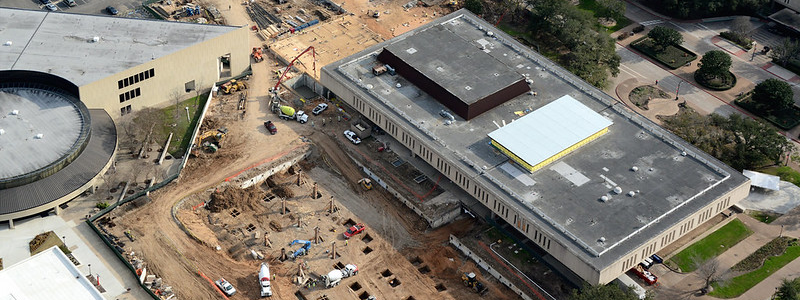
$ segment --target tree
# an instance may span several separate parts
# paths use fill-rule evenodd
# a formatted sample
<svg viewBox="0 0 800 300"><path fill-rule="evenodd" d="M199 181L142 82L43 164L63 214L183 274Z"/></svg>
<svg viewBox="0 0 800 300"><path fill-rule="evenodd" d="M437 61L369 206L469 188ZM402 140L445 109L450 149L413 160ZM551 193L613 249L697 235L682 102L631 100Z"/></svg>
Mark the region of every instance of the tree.
<svg viewBox="0 0 800 300"><path fill-rule="evenodd" d="M483 6L481 1L479 0L465 0L464 5L464 7L473 13L477 15L481 15L483 11Z"/></svg>
<svg viewBox="0 0 800 300"><path fill-rule="evenodd" d="M773 78L770 78L756 85L752 98L755 101L766 106L771 110L777 110L790 108L794 103L793 96L793 92L789 84L781 80Z"/></svg>
<svg viewBox="0 0 800 300"><path fill-rule="evenodd" d="M626 5L624 1L618 0L598 0L597 3L603 7L603 11L600 13L604 16L613 18L616 20L622 20L624 17L626 9Z"/></svg>
<svg viewBox="0 0 800 300"><path fill-rule="evenodd" d="M741 16L734 18L732 22L730 27L731 31L742 36L747 36L752 29L752 25L750 21L750 17L744 16Z"/></svg>
<svg viewBox="0 0 800 300"><path fill-rule="evenodd" d="M796 41L789 38L785 38L781 43L772 47L769 55L769 57L782 66L786 66L790 60L796 57L800 52L800 43Z"/></svg>
<svg viewBox="0 0 800 300"><path fill-rule="evenodd" d="M639 298L633 290L632 288L628 287L628 289L624 290L613 284L607 285L595 285L597 286L586 285L580 289L580 293L577 289L573 290L571 295L568 299L572 300L638 300ZM648 293L645 299L649 300L653 299L653 295Z"/></svg>
<svg viewBox="0 0 800 300"><path fill-rule="evenodd" d="M709 76L715 78L725 77L729 72L732 62L732 60L728 54L720 50L711 50L713 51L706 52L703 56L700 62L701 63L700 67L698 71L705 76Z"/></svg>
<svg viewBox="0 0 800 300"><path fill-rule="evenodd" d="M671 131L700 149L719 159L737 170L752 169L778 163L784 153L793 151L793 145L773 127L749 118L734 114L728 117L724 117L716 114L704 116L691 111L673 116L664 118L664 126Z"/></svg>
<svg viewBox="0 0 800 300"><path fill-rule="evenodd" d="M774 295L774 299L779 300L800 300L800 278L796 278L792 280L787 280L789 279L784 278L781 285L777 291Z"/></svg>
<svg viewBox="0 0 800 300"><path fill-rule="evenodd" d="M667 46L674 45L679 45L683 43L683 37L677 30L670 28L660 26L656 26L646 35L653 40L658 48L663 51Z"/></svg>
<svg viewBox="0 0 800 300"><path fill-rule="evenodd" d="M691 259L696 269L695 273L704 281L704 287L700 289L704 292L709 292L712 286L715 282L718 286L725 285L730 278L729 270L721 266L718 260L715 258L704 260L698 256L692 256Z"/></svg>

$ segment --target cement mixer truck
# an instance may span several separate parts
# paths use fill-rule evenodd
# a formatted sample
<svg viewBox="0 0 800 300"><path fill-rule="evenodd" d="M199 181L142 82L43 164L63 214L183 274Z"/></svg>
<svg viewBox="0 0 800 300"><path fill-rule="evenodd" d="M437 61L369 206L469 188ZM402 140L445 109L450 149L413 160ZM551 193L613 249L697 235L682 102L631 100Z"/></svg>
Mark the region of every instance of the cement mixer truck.
<svg viewBox="0 0 800 300"><path fill-rule="evenodd" d="M347 264L343 269L337 269L330 272L326 275L322 275L322 279L327 287L333 287L339 284L343 278L354 276L358 273L358 269L356 265L351 264Z"/></svg>
<svg viewBox="0 0 800 300"><path fill-rule="evenodd" d="M261 297L271 297L272 295L270 279L270 273L268 264L262 262L258 275L259 275L259 279L261 290Z"/></svg>
<svg viewBox="0 0 800 300"><path fill-rule="evenodd" d="M279 118L286 120L295 120L301 123L306 123L308 120L308 115L305 114L304 111L295 111L295 109L289 106L280 106L278 110Z"/></svg>

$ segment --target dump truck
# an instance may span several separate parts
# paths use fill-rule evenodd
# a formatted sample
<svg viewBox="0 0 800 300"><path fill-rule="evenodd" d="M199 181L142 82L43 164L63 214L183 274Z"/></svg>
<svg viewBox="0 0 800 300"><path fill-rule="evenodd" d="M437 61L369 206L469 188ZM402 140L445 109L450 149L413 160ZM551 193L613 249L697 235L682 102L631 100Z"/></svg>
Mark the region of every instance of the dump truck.
<svg viewBox="0 0 800 300"><path fill-rule="evenodd" d="M351 264L347 264L343 269L337 269L330 271L327 275L323 275L322 279L327 287L333 287L339 284L343 278L354 276L358 273L358 269L356 265Z"/></svg>
<svg viewBox="0 0 800 300"><path fill-rule="evenodd" d="M271 297L272 293L270 279L270 274L269 267L267 263L262 263L258 274L259 278L259 281L261 289L261 297Z"/></svg>
<svg viewBox="0 0 800 300"><path fill-rule="evenodd" d="M278 112L280 118L286 120L295 120L301 123L306 123L308 120L308 115L305 114L304 111L295 111L295 109L289 106L280 106Z"/></svg>
<svg viewBox="0 0 800 300"><path fill-rule="evenodd" d="M475 292L481 295L485 294L488 290L488 289L484 284L477 280L476 275L475 273L471 272L469 273L463 273L462 278L464 285L470 288Z"/></svg>

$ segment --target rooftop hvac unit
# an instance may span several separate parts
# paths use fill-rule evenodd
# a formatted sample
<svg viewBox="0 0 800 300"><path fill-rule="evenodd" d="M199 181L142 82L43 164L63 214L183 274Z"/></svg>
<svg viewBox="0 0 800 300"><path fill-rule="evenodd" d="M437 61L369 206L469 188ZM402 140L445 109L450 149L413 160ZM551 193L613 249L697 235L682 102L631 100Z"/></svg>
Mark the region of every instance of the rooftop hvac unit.
<svg viewBox="0 0 800 300"><path fill-rule="evenodd" d="M41 139L43 138L43 134L41 133L37 134L35 136L36 139Z"/></svg>
<svg viewBox="0 0 800 300"><path fill-rule="evenodd" d="M91 41L95 43L100 41L100 37L98 36L94 36Z"/></svg>
<svg viewBox="0 0 800 300"><path fill-rule="evenodd" d="M613 189L614 193L618 194L622 193L622 189L621 188L617 186L618 187L616 187Z"/></svg>
<svg viewBox="0 0 800 300"><path fill-rule="evenodd" d="M13 115L17 115L19 114L19 110L12 110L11 113Z"/></svg>
<svg viewBox="0 0 800 300"><path fill-rule="evenodd" d="M607 202L609 199L609 197L605 195L603 196L601 196L600 199L602 202Z"/></svg>
<svg viewBox="0 0 800 300"><path fill-rule="evenodd" d="M4 129L0 129L0 135L2 135L6 132L5 131Z"/></svg>
<svg viewBox="0 0 800 300"><path fill-rule="evenodd" d="M11 46L13 44L12 41L8 41L4 43L4 46Z"/></svg>

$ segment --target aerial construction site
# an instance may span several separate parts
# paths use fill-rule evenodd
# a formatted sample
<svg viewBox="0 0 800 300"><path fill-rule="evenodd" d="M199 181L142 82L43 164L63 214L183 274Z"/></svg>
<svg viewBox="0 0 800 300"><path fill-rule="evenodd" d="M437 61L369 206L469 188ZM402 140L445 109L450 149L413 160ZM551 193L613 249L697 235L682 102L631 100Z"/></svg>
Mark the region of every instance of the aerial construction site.
<svg viewBox="0 0 800 300"><path fill-rule="evenodd" d="M565 297L574 286L559 278L536 284L522 272L546 278L551 272L523 249L491 227L464 213L458 198L463 197L448 179L414 163L411 155L393 147L389 137L376 132L362 140L350 129L372 129L358 125L359 113L325 98L297 82L318 78L320 67L403 33L454 10L448 1L423 7L421 2L359 0L343 3L304 1L252 1L228 5L229 1L209 0L198 3L218 7L225 24L250 27L252 74L223 84L210 98L192 154L177 180L147 195L118 207L93 222L132 266L153 295L165 299L253 299L268 295L280 299L519 299L551 299ZM525 293L512 290L451 244L453 238L478 253L480 264L488 264Z"/></svg>

